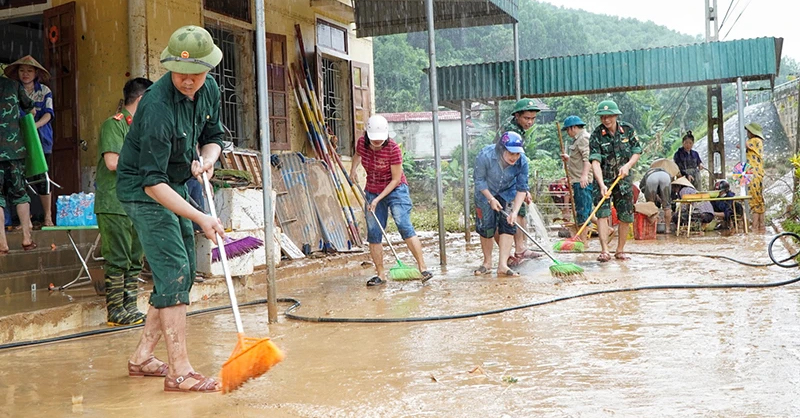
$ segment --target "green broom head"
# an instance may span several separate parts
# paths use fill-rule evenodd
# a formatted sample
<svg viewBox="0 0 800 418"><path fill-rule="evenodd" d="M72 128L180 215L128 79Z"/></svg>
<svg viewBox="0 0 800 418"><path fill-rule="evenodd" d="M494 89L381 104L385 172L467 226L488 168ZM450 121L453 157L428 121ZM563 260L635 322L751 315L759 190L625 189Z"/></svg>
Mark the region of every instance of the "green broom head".
<svg viewBox="0 0 800 418"><path fill-rule="evenodd" d="M564 240L558 241L553 245L553 250L560 252L583 252L585 249L585 244L581 241L575 238L572 238Z"/></svg>
<svg viewBox="0 0 800 418"><path fill-rule="evenodd" d="M584 269L576 264L568 263L560 263L562 262L557 262L549 268L552 276L561 278L565 278L575 276L580 276L584 274Z"/></svg>
<svg viewBox="0 0 800 418"><path fill-rule="evenodd" d="M420 280L424 277L418 269L408 266L399 261L398 261L396 265L390 269L388 275L391 280L397 281Z"/></svg>

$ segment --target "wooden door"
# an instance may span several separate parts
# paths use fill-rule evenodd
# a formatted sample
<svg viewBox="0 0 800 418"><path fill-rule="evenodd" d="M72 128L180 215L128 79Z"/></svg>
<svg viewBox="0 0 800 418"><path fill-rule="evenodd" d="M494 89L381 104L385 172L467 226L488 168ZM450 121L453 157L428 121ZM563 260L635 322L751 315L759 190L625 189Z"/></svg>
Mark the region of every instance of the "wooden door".
<svg viewBox="0 0 800 418"><path fill-rule="evenodd" d="M354 141L362 137L365 131L367 121L371 114L371 105L370 72L370 68L369 64L352 61L351 65L353 105L353 135Z"/></svg>
<svg viewBox="0 0 800 418"><path fill-rule="evenodd" d="M53 122L54 135L53 164L49 171L50 177L64 188L54 194L69 194L81 191L80 169L79 120L77 64L77 54L75 34L75 1L44 11L45 50L44 55L44 65L51 74L50 86L53 93L53 103L55 115Z"/></svg>
<svg viewBox="0 0 800 418"><path fill-rule="evenodd" d="M287 39L285 35L266 33L267 72L269 112L270 145L271 151L280 150L290 150L291 146L289 126L289 102L288 79L286 74L288 70L287 61Z"/></svg>

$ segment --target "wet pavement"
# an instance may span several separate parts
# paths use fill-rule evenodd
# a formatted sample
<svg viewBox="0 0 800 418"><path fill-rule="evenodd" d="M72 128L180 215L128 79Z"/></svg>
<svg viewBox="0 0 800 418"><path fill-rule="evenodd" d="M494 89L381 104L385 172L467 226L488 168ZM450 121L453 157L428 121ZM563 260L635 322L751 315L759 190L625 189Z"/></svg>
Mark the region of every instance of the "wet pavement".
<svg viewBox="0 0 800 418"><path fill-rule="evenodd" d="M499 314L458 320L395 324L310 323L287 320L282 314L278 324L267 325L265 305L242 309L247 336L270 336L287 356L282 364L231 394L164 394L162 378L127 378L126 361L141 332L137 330L47 345L0 351L0 417L33 416L148 416L341 417L718 416L754 416L787 417L800 415L800 286L794 285L767 289L663 290L596 295ZM547 260L534 260L520 267L521 278L474 277L470 271L479 265L479 247L454 242L448 250L449 267L424 286L417 282L391 282L380 288L365 288L365 278L339 277L334 269L309 279L280 279L278 296L301 299L302 305L295 313L313 317L422 317L478 312L606 289L669 284L766 283L793 278L798 269L743 266L725 259L637 254L628 262L597 263L595 254L555 254L561 261L577 263L586 269L585 276L564 281L550 277ZM660 236L658 241L630 241L628 252L718 254L749 262L768 262L765 250L769 237L754 235L721 236L715 233L689 239ZM236 335L230 310L189 317L190 356L197 371L216 374L235 345ZM437 249L426 249L429 265L435 265ZM156 355L166 358L163 344Z"/></svg>

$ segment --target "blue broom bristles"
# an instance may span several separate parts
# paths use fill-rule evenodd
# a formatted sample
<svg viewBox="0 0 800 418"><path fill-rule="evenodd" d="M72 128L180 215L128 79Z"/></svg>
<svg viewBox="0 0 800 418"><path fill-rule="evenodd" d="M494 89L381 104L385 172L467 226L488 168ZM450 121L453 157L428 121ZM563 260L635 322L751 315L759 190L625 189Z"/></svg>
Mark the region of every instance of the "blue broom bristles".
<svg viewBox="0 0 800 418"><path fill-rule="evenodd" d="M247 236L239 239L226 239L224 243L227 258L233 258L241 256L251 252L259 248L264 245L263 240L251 236ZM212 249L212 262L216 262L220 261L220 257L219 248L216 247Z"/></svg>

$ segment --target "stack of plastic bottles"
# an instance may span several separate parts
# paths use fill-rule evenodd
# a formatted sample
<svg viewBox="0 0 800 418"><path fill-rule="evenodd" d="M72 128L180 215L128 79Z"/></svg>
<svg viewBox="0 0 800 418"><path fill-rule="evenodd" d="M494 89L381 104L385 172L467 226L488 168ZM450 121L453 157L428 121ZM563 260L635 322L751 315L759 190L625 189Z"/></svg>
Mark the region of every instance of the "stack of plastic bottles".
<svg viewBox="0 0 800 418"><path fill-rule="evenodd" d="M74 193L70 195L62 195L58 197L56 204L57 213L56 214L56 224L59 226L97 226L96 216L94 212L94 193L87 194L82 192L80 193Z"/></svg>

